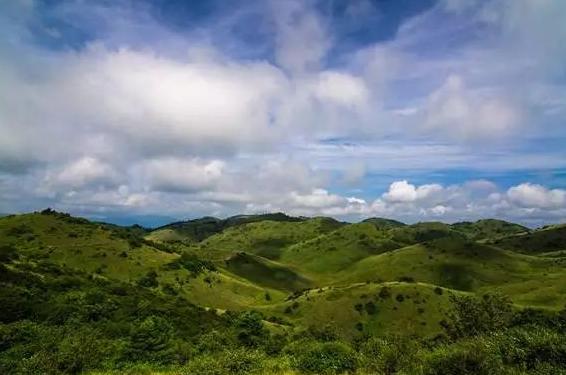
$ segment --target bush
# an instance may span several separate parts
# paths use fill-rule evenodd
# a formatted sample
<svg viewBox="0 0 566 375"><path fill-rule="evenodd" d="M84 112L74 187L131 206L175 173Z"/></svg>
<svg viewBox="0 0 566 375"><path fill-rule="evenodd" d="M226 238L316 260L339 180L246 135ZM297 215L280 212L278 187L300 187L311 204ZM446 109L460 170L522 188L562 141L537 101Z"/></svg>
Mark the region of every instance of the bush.
<svg viewBox="0 0 566 375"><path fill-rule="evenodd" d="M174 359L174 352L172 348L171 340L173 332L173 328L169 322L163 318L156 316L150 316L134 327L130 335L130 342L128 346L128 357L136 361L142 361L160 363L171 363Z"/></svg>
<svg viewBox="0 0 566 375"><path fill-rule="evenodd" d="M8 262L12 260L17 259L18 257L17 249L12 245L8 244L2 244L4 245L0 245L0 262Z"/></svg>
<svg viewBox="0 0 566 375"><path fill-rule="evenodd" d="M139 279L137 283L140 286L151 288L158 287L157 274L155 271L149 271L146 275Z"/></svg>
<svg viewBox="0 0 566 375"><path fill-rule="evenodd" d="M482 338L472 340L448 346L443 346L424 356L422 375L486 375L499 374L503 373L504 368L500 358L497 354L489 340Z"/></svg>
<svg viewBox="0 0 566 375"><path fill-rule="evenodd" d="M264 329L263 321L263 317L260 313L253 311L247 311L240 314L236 319L234 323L237 330L237 336L239 341L244 345L250 347L256 347L262 344L268 338L268 331Z"/></svg>
<svg viewBox="0 0 566 375"><path fill-rule="evenodd" d="M242 349L237 349L222 352L216 355L205 355L197 357L190 361L182 370L181 374L191 375L195 374L204 375L229 375L252 374L264 374L263 367L265 359L265 355L259 352Z"/></svg>
<svg viewBox="0 0 566 375"><path fill-rule="evenodd" d="M212 261L200 259L197 255L190 252L184 252L179 259L177 259L171 263L178 264L190 272L192 277L195 277L204 272L209 271L213 272L218 270ZM175 265L171 265L171 267L175 267Z"/></svg>
<svg viewBox="0 0 566 375"><path fill-rule="evenodd" d="M522 370L530 371L536 368L541 364L562 366L566 366L566 335L562 334L540 327L528 329L513 329L497 337L497 342L504 362L511 365L518 367Z"/></svg>
<svg viewBox="0 0 566 375"><path fill-rule="evenodd" d="M204 334L199 337L195 346L195 354L212 353L216 353L220 352L224 350L229 350L237 346L237 343L233 335L225 332L220 332L216 330L213 330Z"/></svg>
<svg viewBox="0 0 566 375"><path fill-rule="evenodd" d="M377 306L371 301L365 304L365 309L367 313L367 314L372 315L376 314L378 310Z"/></svg>
<svg viewBox="0 0 566 375"><path fill-rule="evenodd" d="M415 279L413 277L409 276L402 276L398 278L398 281L401 282L414 283L415 281Z"/></svg>
<svg viewBox="0 0 566 375"><path fill-rule="evenodd" d="M387 338L371 337L360 345L360 351L362 355L362 362L363 368L371 373L388 374L394 374L407 367L412 363L419 348L417 342L405 337L391 337Z"/></svg>
<svg viewBox="0 0 566 375"><path fill-rule="evenodd" d="M452 312L448 314L448 321L444 321L442 324L448 336L454 339L472 336L505 328L509 325L513 316L512 307L510 300L503 296L496 294L486 294L480 298L464 296L450 296L453 308Z"/></svg>
<svg viewBox="0 0 566 375"><path fill-rule="evenodd" d="M391 297L391 291L389 287L383 286L385 287L382 287L378 295L380 299L386 299Z"/></svg>
<svg viewBox="0 0 566 375"><path fill-rule="evenodd" d="M298 356L296 363L296 368L301 371L318 374L340 374L346 372L352 372L356 370L357 366L357 357L354 351L346 344L339 342L330 342L326 343L318 343L306 349L303 353Z"/></svg>

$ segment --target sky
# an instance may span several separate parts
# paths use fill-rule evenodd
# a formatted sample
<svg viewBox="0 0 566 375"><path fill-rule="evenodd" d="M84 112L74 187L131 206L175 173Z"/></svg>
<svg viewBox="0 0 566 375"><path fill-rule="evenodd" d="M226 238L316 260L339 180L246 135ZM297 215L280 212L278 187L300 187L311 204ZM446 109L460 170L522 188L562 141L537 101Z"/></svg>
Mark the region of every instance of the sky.
<svg viewBox="0 0 566 375"><path fill-rule="evenodd" d="M0 2L0 213L28 212L50 207L76 215L118 223L141 223L150 227L175 219L284 211L291 215L324 215L351 222L375 216L414 222L431 220L449 222L493 217L535 226L566 221L566 1L560 0L198 0L13 0Z"/></svg>

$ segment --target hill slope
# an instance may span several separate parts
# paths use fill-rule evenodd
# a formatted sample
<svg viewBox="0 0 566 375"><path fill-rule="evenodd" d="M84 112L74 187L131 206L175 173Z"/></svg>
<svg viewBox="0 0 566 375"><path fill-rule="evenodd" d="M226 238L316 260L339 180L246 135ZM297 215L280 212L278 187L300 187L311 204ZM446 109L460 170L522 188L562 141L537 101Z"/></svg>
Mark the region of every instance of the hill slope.
<svg viewBox="0 0 566 375"><path fill-rule="evenodd" d="M251 223L263 221L292 222L299 222L305 220L302 218L291 217L281 213L274 213L272 214L248 215L239 215L230 217L226 219L220 219L212 217L205 217L197 219L173 223L154 229L147 237L152 240L166 242L181 242L187 244L191 244L203 241L205 239L226 229L247 223Z"/></svg>
<svg viewBox="0 0 566 375"><path fill-rule="evenodd" d="M566 250L566 225L556 225L540 229L530 232L513 235L497 239L491 240L489 242L499 247L528 254L541 254L551 252Z"/></svg>

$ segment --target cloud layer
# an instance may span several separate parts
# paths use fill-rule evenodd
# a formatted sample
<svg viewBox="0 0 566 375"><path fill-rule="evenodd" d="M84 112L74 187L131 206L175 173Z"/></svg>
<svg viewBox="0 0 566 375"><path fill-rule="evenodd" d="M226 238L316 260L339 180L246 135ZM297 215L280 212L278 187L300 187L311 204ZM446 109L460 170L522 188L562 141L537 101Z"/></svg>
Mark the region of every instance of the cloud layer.
<svg viewBox="0 0 566 375"><path fill-rule="evenodd" d="M535 224L565 219L565 179L552 177L566 170L565 140L566 96L564 81L566 54L566 5L554 0L439 1L429 8L400 19L393 33L379 32L396 14L381 14L379 4L360 0L339 12L328 2L303 1L243 2L237 7L221 6L210 15L194 15L189 26L177 18L162 15L151 2L118 1L110 3L68 0L50 4L37 0L0 4L0 68L0 212L24 211L49 205L81 214L166 214L181 217L281 210L300 215L332 215L349 219L377 215L413 220L471 218L496 216ZM366 27L372 36L351 33Z"/></svg>

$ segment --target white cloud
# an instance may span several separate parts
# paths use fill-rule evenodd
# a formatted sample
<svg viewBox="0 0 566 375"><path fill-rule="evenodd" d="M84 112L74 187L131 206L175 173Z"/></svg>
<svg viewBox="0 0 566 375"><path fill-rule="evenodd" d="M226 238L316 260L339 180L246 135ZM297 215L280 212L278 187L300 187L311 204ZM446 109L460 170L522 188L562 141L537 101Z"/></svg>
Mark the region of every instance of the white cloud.
<svg viewBox="0 0 566 375"><path fill-rule="evenodd" d="M119 179L119 173L109 164L92 157L83 157L66 165L60 170L51 172L46 175L43 182L46 188L53 188L74 189L94 185L114 185Z"/></svg>
<svg viewBox="0 0 566 375"><path fill-rule="evenodd" d="M442 191L443 187L437 184L428 184L417 187L415 185L409 184L406 180L393 182L390 186L389 190L383 194L383 199L392 203L403 203L412 202L420 200L425 200L433 195Z"/></svg>
<svg viewBox="0 0 566 375"><path fill-rule="evenodd" d="M484 95L480 93L471 91L466 88L462 78L456 75L450 75L442 86L430 95L425 110L425 120L424 127L431 130L439 130L459 139L487 139L508 134L521 122L521 116L519 110L510 102L503 97L495 96L490 94Z"/></svg>
<svg viewBox="0 0 566 375"><path fill-rule="evenodd" d="M551 209L566 209L566 190L556 189L547 189L546 187L536 184L525 183L512 187L507 191L507 196L511 202L521 207L528 208Z"/></svg>
<svg viewBox="0 0 566 375"><path fill-rule="evenodd" d="M348 107L353 107L364 106L367 102L369 95L364 81L361 79L348 74L327 71L321 73L314 89L316 96L322 100L327 100L336 104Z"/></svg>
<svg viewBox="0 0 566 375"><path fill-rule="evenodd" d="M388 192L384 193L384 200L391 202L411 202L416 200L417 196L416 190L414 185L409 184L406 180L393 182L390 186Z"/></svg>
<svg viewBox="0 0 566 375"><path fill-rule="evenodd" d="M304 1L290 0L292 1L272 1L271 3L277 29L276 40L276 58L279 65L293 73L297 74L301 74L311 70L319 70L322 61L331 45L330 39L319 16L314 10L309 7L310 2Z"/></svg>
<svg viewBox="0 0 566 375"><path fill-rule="evenodd" d="M291 192L290 199L291 207L295 206L296 207L317 209L333 207L334 206L338 206L348 201L342 197L337 195L331 194L327 191L323 189L315 189L309 194L299 194L295 192Z"/></svg>
<svg viewBox="0 0 566 375"><path fill-rule="evenodd" d="M393 39L368 45L337 45L347 35L333 35L338 29L313 1L271 1L265 25L248 24L249 9L242 9L188 32L162 25L141 7L101 6L87 2L64 2L50 9L51 16L72 19L76 27L95 24L92 42L72 48L51 49L32 39L37 31L64 42L65 30L29 30L27 26L42 24L32 0L0 5L0 53L0 212L29 207L35 209L48 204L141 212L159 212L219 214L264 210L283 210L299 214L319 214L352 217L379 215L416 219L494 216L553 219L563 217L564 191L527 183L503 191L489 181L473 181L457 185L427 184L415 185L403 180L453 169L506 172L521 169L558 169L566 167L563 149L544 148L544 140L564 138L561 104L566 97L557 73L564 72L565 5L553 0L497 0L493 1L445 0L429 10L403 22ZM375 21L379 11L365 0L347 4L349 22ZM252 28L261 43L249 45L238 39L241 25ZM336 193L335 184L359 188L342 194ZM383 176L394 181L382 196ZM537 147L528 142L537 137Z"/></svg>
<svg viewBox="0 0 566 375"><path fill-rule="evenodd" d="M147 180L150 189L154 191L177 192L188 192L209 189L213 190L221 178L225 167L225 163L219 160L204 161L197 159L185 159L163 158L146 161L142 167L142 174Z"/></svg>

